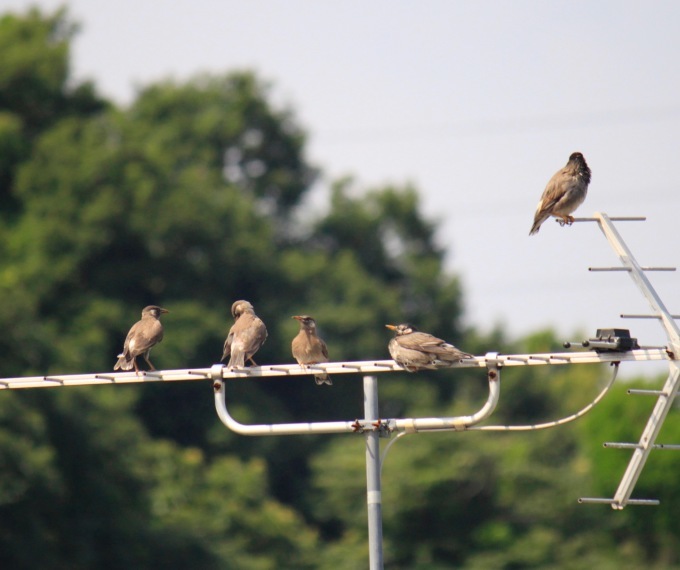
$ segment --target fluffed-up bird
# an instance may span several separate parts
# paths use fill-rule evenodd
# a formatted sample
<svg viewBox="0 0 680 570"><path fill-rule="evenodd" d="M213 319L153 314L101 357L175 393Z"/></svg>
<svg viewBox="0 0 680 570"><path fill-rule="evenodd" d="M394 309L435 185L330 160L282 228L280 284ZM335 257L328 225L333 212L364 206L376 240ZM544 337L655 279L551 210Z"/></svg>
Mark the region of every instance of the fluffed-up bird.
<svg viewBox="0 0 680 570"><path fill-rule="evenodd" d="M293 316L300 324L300 329L298 333L294 338L292 342L292 354L300 366L304 367L315 364L328 362L328 352L326 344L318 335L315 318L305 315L300 316ZM317 385L325 384L332 385L332 381L326 373L314 374L314 378Z"/></svg>
<svg viewBox="0 0 680 570"><path fill-rule="evenodd" d="M570 155L567 165L555 173L548 183L537 206L532 227L529 235L537 234L542 223L551 216L558 217L561 225L571 225L575 219L570 214L576 210L585 200L589 183L591 179L591 172L581 152L575 152Z"/></svg>
<svg viewBox="0 0 680 570"><path fill-rule="evenodd" d="M152 371L156 369L149 359L150 349L162 340L164 331L163 326L160 320L161 315L169 312L168 310L151 304L143 309L141 315L141 319L131 327L124 342L124 349L122 353L118 355L118 360L114 366L114 370L121 369L125 371L130 370L134 367L137 374L139 373L136 357L142 355Z"/></svg>
<svg viewBox="0 0 680 570"><path fill-rule="evenodd" d="M224 349L221 361L229 357L228 368L243 368L248 360L254 365L257 365L252 357L257 352L267 339L267 330L263 321L255 314L253 306L250 302L243 300L232 303L231 313L235 321L230 330L224 344Z"/></svg>
<svg viewBox="0 0 680 570"><path fill-rule="evenodd" d="M448 367L466 358L473 358L473 355L463 352L451 344L430 334L419 331L412 325L404 323L396 325L384 325L395 332L395 337L390 340L388 347L390 354L396 363L410 372L427 369L436 369Z"/></svg>

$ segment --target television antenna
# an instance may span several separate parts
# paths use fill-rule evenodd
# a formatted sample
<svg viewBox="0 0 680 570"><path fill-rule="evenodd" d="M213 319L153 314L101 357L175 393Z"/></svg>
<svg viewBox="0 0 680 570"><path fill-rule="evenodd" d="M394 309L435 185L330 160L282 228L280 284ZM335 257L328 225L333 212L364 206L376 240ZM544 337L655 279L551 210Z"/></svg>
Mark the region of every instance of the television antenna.
<svg viewBox="0 0 680 570"><path fill-rule="evenodd" d="M645 275L648 271L674 271L668 267L644 267L639 264L614 226L613 221L644 221L645 217L610 217L603 213L596 213L593 218L576 218L575 222L596 222L621 262L619 267L590 267L589 271L616 271L628 273L649 303L651 310L650 314L620 315L625 318L646 318L659 320L668 338L668 346L640 348L631 345L629 335L603 334L582 344L593 349L587 351L505 355L493 352L467 359L455 364L450 368L485 368L489 387L488 399L478 411L466 416L411 418L380 418L378 410L378 374L403 370L392 360L333 362L304 367L297 365L270 365L232 370L220 363L211 367L134 373L130 372L38 376L0 379L0 389L17 389L138 383L145 382L212 381L217 415L227 428L242 435L253 436L328 434L361 434L365 439L369 549L370 570L383 569L382 527L381 467L388 450L398 439L408 434L466 430L499 431L523 431L552 428L577 419L592 409L605 395L615 380L620 362L647 361L668 361L669 375L661 390L628 390L630 394L655 396L657 400L638 443L604 443L607 448L633 449L633 453L613 498L580 498L579 503L610 504L613 509L620 510L629 505L659 505L657 499L632 499L631 495L652 449L680 449L680 445L657 445L656 440L680 386L680 331L674 320L680 316L670 314ZM233 418L227 409L226 382L243 379L308 375L316 372L363 375L364 403L364 418L347 420L272 424L243 424ZM612 378L593 401L576 413L561 419L541 424L525 425L478 425L492 414L499 400L501 369L514 366L558 366L609 362L615 368ZM390 438L395 435L380 455L380 438Z"/></svg>

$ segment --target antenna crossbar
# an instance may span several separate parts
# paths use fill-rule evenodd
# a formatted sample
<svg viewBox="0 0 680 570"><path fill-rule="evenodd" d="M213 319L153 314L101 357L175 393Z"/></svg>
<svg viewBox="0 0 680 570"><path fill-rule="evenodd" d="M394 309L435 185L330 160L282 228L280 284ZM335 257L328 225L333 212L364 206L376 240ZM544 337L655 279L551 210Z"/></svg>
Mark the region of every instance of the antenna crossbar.
<svg viewBox="0 0 680 570"><path fill-rule="evenodd" d="M582 504L610 504L614 509L619 510L623 509L625 505L618 503L615 499L609 498L579 498L578 502ZM653 506L658 506L661 501L654 499L628 499L625 503L630 505Z"/></svg>
<svg viewBox="0 0 680 570"><path fill-rule="evenodd" d="M130 372L114 372L79 374L55 374L44 376L0 378L0 389L51 388L72 386L126 384L152 382L198 381L212 378L213 368L200 368L168 370ZM496 363L499 367L605 363L622 362L661 361L670 359L666 349L656 347L620 352L607 352L583 351L504 355L498 354L473 357L451 365L448 369L471 368L484 368ZM280 364L231 369L225 366L219 365L224 380L234 380L312 375L321 371L334 375L347 374L378 374L388 372L406 372L392 360L370 360L368 361L334 362L305 367L294 364Z"/></svg>

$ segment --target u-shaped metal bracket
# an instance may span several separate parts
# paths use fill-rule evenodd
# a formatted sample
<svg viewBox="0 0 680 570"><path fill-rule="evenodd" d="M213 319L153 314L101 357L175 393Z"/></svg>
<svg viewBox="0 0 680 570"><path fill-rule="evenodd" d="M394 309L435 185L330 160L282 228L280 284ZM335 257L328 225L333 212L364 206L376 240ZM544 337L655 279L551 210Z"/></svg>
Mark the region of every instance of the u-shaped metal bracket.
<svg viewBox="0 0 680 570"><path fill-rule="evenodd" d="M342 433L362 431L366 429L373 429L374 424L362 425L359 420L324 422L311 422L280 424L243 424L237 421L229 414L226 404L223 373L225 366L217 363L209 370L213 385L216 410L219 418L227 428L242 435L256 436L267 435L285 435L319 433ZM489 387L489 394L486 402L480 410L469 416L435 418L415 418L380 420L379 422L386 432L400 431L410 433L425 431L440 431L463 430L485 419L495 410L500 394L500 377L498 353L488 353L485 357Z"/></svg>

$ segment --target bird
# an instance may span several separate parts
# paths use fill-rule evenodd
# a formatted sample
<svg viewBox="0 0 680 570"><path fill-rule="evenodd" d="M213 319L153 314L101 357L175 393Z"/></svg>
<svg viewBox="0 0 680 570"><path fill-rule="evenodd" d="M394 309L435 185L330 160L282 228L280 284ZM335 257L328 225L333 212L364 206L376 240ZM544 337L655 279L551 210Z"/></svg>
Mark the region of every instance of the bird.
<svg viewBox="0 0 680 570"><path fill-rule="evenodd" d="M559 218L560 225L571 225L575 219L570 214L580 206L586 198L588 186L591 180L591 172L581 152L574 152L570 156L566 165L552 176L547 185L538 204L531 229L529 235L537 234L542 223L551 216Z"/></svg>
<svg viewBox="0 0 680 570"><path fill-rule="evenodd" d="M255 314L253 306L249 301L239 300L232 303L231 314L235 321L231 328L225 341L221 363L229 356L228 368L243 368L248 360L257 367L253 357L267 339L267 330L263 321Z"/></svg>
<svg viewBox="0 0 680 570"><path fill-rule="evenodd" d="M396 325L384 325L389 329L395 331L395 337L390 340L388 347L390 354L396 363L411 373L419 370L443 368L467 358L473 358L473 355L463 352L451 344L430 334L419 331L412 325L403 323Z"/></svg>
<svg viewBox="0 0 680 570"><path fill-rule="evenodd" d="M305 315L291 317L300 323L300 329L298 333L292 341L292 353L299 365L303 367L320 363L328 362L328 352L326 344L317 334L316 322L314 318ZM317 385L327 384L332 386L332 381L326 372L321 374L315 374L314 378Z"/></svg>
<svg viewBox="0 0 680 570"><path fill-rule="evenodd" d="M161 315L169 312L168 310L151 304L143 309L141 315L141 319L132 326L128 333L124 342L124 349L122 353L117 356L118 360L114 366L114 370L121 369L125 371L130 370L134 367L135 371L139 376L139 369L136 360L137 356L142 355L152 371L156 370L149 358L149 353L151 348L162 341L164 332L163 326L160 320Z"/></svg>

